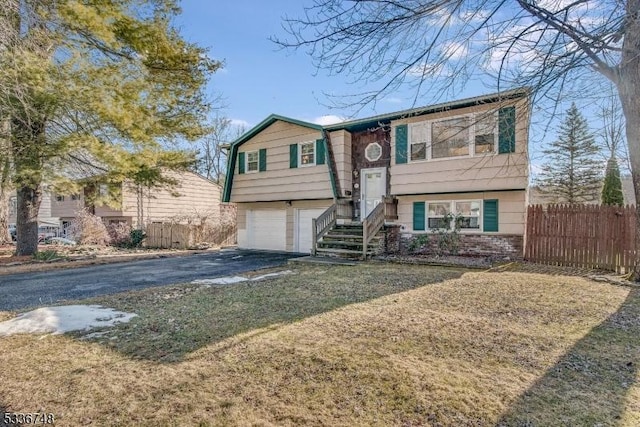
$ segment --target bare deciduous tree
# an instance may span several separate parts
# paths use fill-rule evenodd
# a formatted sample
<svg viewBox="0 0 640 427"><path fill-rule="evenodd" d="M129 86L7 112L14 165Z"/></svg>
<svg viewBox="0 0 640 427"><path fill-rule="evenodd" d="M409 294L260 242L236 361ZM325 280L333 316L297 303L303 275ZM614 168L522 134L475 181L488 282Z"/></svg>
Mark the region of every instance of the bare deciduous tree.
<svg viewBox="0 0 640 427"><path fill-rule="evenodd" d="M534 102L545 100L556 101L568 93L597 94L593 86L608 80L615 86L626 121L625 131L636 199L640 201L640 0L459 0L315 0L301 18L285 18L284 27L289 34L287 39L273 39L283 47L307 49L318 68L351 75L355 80L375 88L340 100L352 105L372 103L407 86L414 90L415 101L427 94L433 98L490 75L499 90L505 87L528 86L533 90ZM640 213L637 225L636 243L640 248ZM640 279L640 252L635 271L636 279Z"/></svg>
<svg viewBox="0 0 640 427"><path fill-rule="evenodd" d="M226 169L227 155L224 146L243 134L246 130L243 125L234 125L232 120L219 114L214 116L209 126L212 131L196 143L197 151L197 161L196 168L198 172L209 179L219 183L224 179Z"/></svg>

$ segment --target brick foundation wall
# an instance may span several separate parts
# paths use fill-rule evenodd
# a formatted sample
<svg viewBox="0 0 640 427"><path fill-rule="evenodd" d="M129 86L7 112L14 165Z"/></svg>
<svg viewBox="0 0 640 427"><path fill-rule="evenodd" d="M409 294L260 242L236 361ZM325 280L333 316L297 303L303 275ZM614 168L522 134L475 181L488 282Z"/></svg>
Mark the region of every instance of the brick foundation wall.
<svg viewBox="0 0 640 427"><path fill-rule="evenodd" d="M388 224L384 226L384 239L381 239L382 245L382 249L381 253L390 254L396 254L401 252L402 243L400 229L401 231L401 225L392 224Z"/></svg>
<svg viewBox="0 0 640 427"><path fill-rule="evenodd" d="M457 255L468 256L483 256L502 259L519 260L523 258L523 235L501 235L479 234L459 234ZM427 242L421 247L417 248L411 248L411 243L412 239L420 235L404 234L400 234L398 229L393 232L387 232L388 239L393 239L393 233L397 231L399 244L386 246L388 253L402 253L410 255L435 255L439 253L438 244L438 235L427 234L428 238Z"/></svg>

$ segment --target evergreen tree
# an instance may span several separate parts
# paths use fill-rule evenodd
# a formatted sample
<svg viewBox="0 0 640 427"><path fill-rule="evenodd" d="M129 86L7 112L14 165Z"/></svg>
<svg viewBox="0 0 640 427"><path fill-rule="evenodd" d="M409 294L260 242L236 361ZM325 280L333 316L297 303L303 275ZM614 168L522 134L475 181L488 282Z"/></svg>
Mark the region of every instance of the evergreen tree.
<svg viewBox="0 0 640 427"><path fill-rule="evenodd" d="M615 157L608 159L603 189L602 190L602 204L607 205L612 205L623 206L624 202L619 166Z"/></svg>
<svg viewBox="0 0 640 427"><path fill-rule="evenodd" d="M561 124L557 139L543 152L549 161L543 166L537 183L543 193L548 194L556 203L582 203L598 200L598 194L602 183L600 162L597 158L599 148L596 144L593 134L589 131L587 123L574 102L567 112L566 120Z"/></svg>
<svg viewBox="0 0 640 427"><path fill-rule="evenodd" d="M68 192L79 190L68 170L79 167L96 172L105 183L118 182L132 177L146 185L162 179L161 168L185 168L194 160L184 153L168 149L180 140L194 140L205 133L204 122L208 107L203 91L209 74L219 67L219 62L209 59L205 50L184 40L170 23L178 12L177 0L103 0L99 1L43 0L0 0L0 120L10 123L12 175L17 192L17 254L28 255L37 251L37 214L40 205L43 181L55 188Z"/></svg>

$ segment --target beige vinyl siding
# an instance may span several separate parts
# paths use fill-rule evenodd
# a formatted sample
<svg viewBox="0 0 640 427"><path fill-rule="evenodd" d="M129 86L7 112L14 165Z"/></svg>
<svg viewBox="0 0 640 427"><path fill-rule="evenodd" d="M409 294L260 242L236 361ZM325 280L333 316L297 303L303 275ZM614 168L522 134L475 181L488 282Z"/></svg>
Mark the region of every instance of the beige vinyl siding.
<svg viewBox="0 0 640 427"><path fill-rule="evenodd" d="M413 202L422 201L445 201L468 200L479 200L498 199L498 230L497 234L510 234L523 235L525 230L526 204L526 190L518 190L520 191L478 192L448 194L424 194L398 197L398 218L397 223L402 224L402 232L412 232L413 224ZM478 231L467 231L470 233L478 233ZM425 231L419 231L421 234Z"/></svg>
<svg viewBox="0 0 640 427"><path fill-rule="evenodd" d="M57 224L59 220L58 215L54 215L52 211L52 199L53 197L51 193L45 189L42 192L41 202L38 213L38 221L40 225L50 225ZM17 220L16 213L17 215L17 195L15 191L10 197L8 220L9 224L15 224Z"/></svg>
<svg viewBox="0 0 640 427"><path fill-rule="evenodd" d="M214 220L219 218L220 192L220 186L196 174L189 172L180 173L170 172L166 174L177 181L178 185L172 188L144 189L140 201L135 187L127 184L123 185L123 211L116 211L112 214L105 210L106 216L119 216L132 217L135 225L137 225L139 212L137 204L141 201L143 218L142 223L176 220L183 223L189 218L206 216Z"/></svg>
<svg viewBox="0 0 640 427"><path fill-rule="evenodd" d="M277 201L284 200L315 199L331 198L333 195L329 177L327 164L321 165L290 168L289 155L289 148L290 144L312 141L322 138L321 132L293 124L281 121L277 121L239 147L239 152L248 152L267 149L267 171L238 174L238 161L236 162L231 197L231 202Z"/></svg>
<svg viewBox="0 0 640 427"><path fill-rule="evenodd" d="M492 104L467 108L399 120L391 122L391 148L390 193L395 195L439 192L497 190L526 188L528 183L528 163L527 152L528 130L528 108L526 102L521 100L516 103L516 145L514 153L504 154L489 154L470 157L463 156L451 158L414 161L409 160L407 164L396 164L395 153L395 126L402 124L409 124L455 117L469 114L496 111L499 107L515 104Z"/></svg>
<svg viewBox="0 0 640 427"><path fill-rule="evenodd" d="M64 218L75 217L76 212L84 208L84 197L81 193L78 200L72 200L71 195L67 194L68 195L64 195L64 200L59 202L56 198L56 194L51 196L51 212L52 216Z"/></svg>
<svg viewBox="0 0 640 427"><path fill-rule="evenodd" d="M336 166L336 170L340 188L343 194L340 196L345 196L344 191L346 190L351 191L352 185L352 146L351 133L345 130L341 130L330 133L330 139Z"/></svg>
<svg viewBox="0 0 640 427"><path fill-rule="evenodd" d="M268 210L270 209L286 211L286 251L293 252L294 246L295 209L312 209L321 208L326 209L334 203L332 199L325 200L292 200L290 207L283 201L272 202L238 203L237 207L238 246L243 247L247 241L247 211L252 210Z"/></svg>

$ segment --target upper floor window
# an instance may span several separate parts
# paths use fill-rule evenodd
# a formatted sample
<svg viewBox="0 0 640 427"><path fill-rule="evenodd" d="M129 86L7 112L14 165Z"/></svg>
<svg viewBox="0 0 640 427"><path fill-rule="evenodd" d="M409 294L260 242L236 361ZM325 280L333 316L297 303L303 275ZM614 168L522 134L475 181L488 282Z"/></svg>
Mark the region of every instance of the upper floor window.
<svg viewBox="0 0 640 427"><path fill-rule="evenodd" d="M80 199L80 195L77 193L71 195L71 200L76 201Z"/></svg>
<svg viewBox="0 0 640 427"><path fill-rule="evenodd" d="M432 158L436 159L441 158L463 156L469 156L469 149L470 121L468 117L461 117L442 121L433 122L431 128Z"/></svg>
<svg viewBox="0 0 640 427"><path fill-rule="evenodd" d="M246 171L249 172L257 172L259 169L259 152L257 151L253 151L251 152L247 152L246 157Z"/></svg>
<svg viewBox="0 0 640 427"><path fill-rule="evenodd" d="M496 153L497 129L497 118L494 112L480 114L461 116L447 119L415 123L410 125L408 158L412 161L449 158Z"/></svg>
<svg viewBox="0 0 640 427"><path fill-rule="evenodd" d="M491 114L480 115L476 117L474 147L474 151L476 154L491 153L495 152L495 144L497 136L497 122L495 118L495 114L491 113Z"/></svg>
<svg viewBox="0 0 640 427"><path fill-rule="evenodd" d="M64 195L56 195L56 201L59 202L63 202L64 200Z"/></svg>
<svg viewBox="0 0 640 427"><path fill-rule="evenodd" d="M315 142L306 142L300 144L300 157L299 164L302 166L311 165L315 165Z"/></svg>

